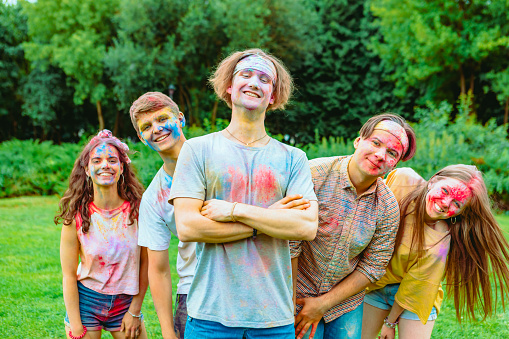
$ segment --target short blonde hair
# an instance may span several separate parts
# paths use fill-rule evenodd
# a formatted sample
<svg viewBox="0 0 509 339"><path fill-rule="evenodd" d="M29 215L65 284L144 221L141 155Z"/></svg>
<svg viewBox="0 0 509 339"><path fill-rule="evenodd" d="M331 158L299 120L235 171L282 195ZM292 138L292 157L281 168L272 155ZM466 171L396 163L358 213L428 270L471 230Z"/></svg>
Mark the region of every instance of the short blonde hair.
<svg viewBox="0 0 509 339"><path fill-rule="evenodd" d="M260 49L251 49L233 53L222 61L221 62L215 71L213 75L209 80L219 98L225 101L230 108L232 108L231 96L226 90L232 85L235 67L239 61L248 56L254 54L261 56L273 63L276 69L277 77L273 89L274 102L268 106L267 110L284 109L290 98L294 87L292 78L288 70L280 60L272 55Z"/></svg>
<svg viewBox="0 0 509 339"><path fill-rule="evenodd" d="M177 118L179 114L179 107L171 98L164 94L160 92L147 92L134 101L130 108L130 115L132 123L137 133L140 133L139 128L137 124L140 115L148 113L152 113L160 110L164 108L168 107Z"/></svg>

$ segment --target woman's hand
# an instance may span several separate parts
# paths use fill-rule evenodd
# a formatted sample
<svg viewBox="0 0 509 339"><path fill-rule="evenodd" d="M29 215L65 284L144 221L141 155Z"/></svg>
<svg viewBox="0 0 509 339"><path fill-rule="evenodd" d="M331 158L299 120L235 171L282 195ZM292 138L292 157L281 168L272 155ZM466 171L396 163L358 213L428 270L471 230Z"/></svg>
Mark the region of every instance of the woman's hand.
<svg viewBox="0 0 509 339"><path fill-rule="evenodd" d="M132 339L134 339L138 337L140 333L141 329L141 319L137 317L134 317L129 314L129 312L126 312L122 320L121 329L121 331L125 333L125 338Z"/></svg>
<svg viewBox="0 0 509 339"><path fill-rule="evenodd" d="M380 339L394 339L395 337L395 329L392 329L384 325L383 324L380 335L377 337Z"/></svg>

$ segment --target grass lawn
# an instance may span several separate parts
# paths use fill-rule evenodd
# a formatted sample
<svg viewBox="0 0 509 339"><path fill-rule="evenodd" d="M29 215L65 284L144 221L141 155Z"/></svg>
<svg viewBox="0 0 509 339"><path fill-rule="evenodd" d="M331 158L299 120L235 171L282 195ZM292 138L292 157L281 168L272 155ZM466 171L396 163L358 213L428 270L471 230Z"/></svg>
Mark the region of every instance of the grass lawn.
<svg viewBox="0 0 509 339"><path fill-rule="evenodd" d="M0 338L65 338L63 327L63 318L65 314L61 283L61 273L59 259L59 248L60 226L55 226L52 220L57 207L58 197L22 197L0 200ZM460 326L456 320L452 299L445 299L432 336L434 338L509 338L509 309L504 313L501 308L494 317L483 323L471 323L463 322ZM148 293L143 307L149 338L161 338L159 325L150 293ZM177 278L175 271L177 241L172 238L170 250L170 264L172 268L173 293L175 297ZM509 216L496 217L509 235ZM103 338L112 338L108 333L104 333Z"/></svg>

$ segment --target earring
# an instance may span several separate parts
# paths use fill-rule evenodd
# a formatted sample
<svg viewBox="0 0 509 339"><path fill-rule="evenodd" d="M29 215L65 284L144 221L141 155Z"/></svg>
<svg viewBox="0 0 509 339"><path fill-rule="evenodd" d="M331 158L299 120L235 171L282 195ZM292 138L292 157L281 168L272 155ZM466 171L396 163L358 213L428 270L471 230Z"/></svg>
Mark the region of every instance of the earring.
<svg viewBox="0 0 509 339"><path fill-rule="evenodd" d="M456 220L456 216L452 217L451 216L450 220L452 224L456 224L457 218Z"/></svg>

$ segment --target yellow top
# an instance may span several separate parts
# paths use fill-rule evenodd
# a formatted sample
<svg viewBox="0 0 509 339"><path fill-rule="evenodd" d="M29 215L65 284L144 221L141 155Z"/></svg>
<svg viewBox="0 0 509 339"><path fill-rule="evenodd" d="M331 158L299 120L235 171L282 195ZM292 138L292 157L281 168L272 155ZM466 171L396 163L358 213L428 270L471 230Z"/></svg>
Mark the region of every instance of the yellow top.
<svg viewBox="0 0 509 339"><path fill-rule="evenodd" d="M446 261L450 243L450 236L448 232L439 232L426 225L424 231L425 252L422 258L417 260L415 251L410 252L414 219L414 214L410 214L404 220L404 231L402 241L390 261L385 274L380 280L368 286L367 292L382 288L389 284L401 284L394 298L401 307L417 314L422 323L426 324L433 306L439 312L444 293L441 287L441 282L444 277ZM388 175L386 183L395 195L398 203L409 193L427 182L410 168L401 168L393 171Z"/></svg>

